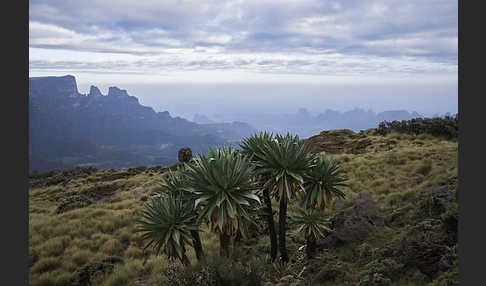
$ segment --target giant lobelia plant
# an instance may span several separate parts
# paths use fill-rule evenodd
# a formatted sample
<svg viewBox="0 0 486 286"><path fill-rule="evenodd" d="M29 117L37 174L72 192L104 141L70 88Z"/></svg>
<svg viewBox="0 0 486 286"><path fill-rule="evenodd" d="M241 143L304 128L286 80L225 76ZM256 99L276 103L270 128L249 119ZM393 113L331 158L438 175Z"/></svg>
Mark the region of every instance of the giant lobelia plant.
<svg viewBox="0 0 486 286"><path fill-rule="evenodd" d="M266 209L265 210L265 218L266 216L269 231L269 235L271 246L271 260L273 261L277 258L278 245L277 236L275 228L275 224L273 216L273 212L270 194L270 188L264 185L270 178L272 170L264 169L265 163L265 151L264 145L273 140L273 134L265 132L264 133L260 132L259 135L255 134L249 137L243 138L240 147L241 152L249 157L255 166L257 175L256 178L260 186L262 186L262 193L264 200Z"/></svg>
<svg viewBox="0 0 486 286"><path fill-rule="evenodd" d="M185 190L189 187L185 167L178 167L176 172L169 170L166 175L162 177L162 191L157 193L163 197L166 193L171 193L178 196L188 207L192 207L194 216L192 223L199 225L199 221L197 219L199 209L195 207L195 203L196 195ZM190 231L193 241L193 245L198 261L202 261L204 254L200 237L198 230L192 230Z"/></svg>
<svg viewBox="0 0 486 286"><path fill-rule="evenodd" d="M209 225L212 231L219 233L221 255L229 256L229 250L230 238L236 235L238 231L245 232L241 226L248 221L252 221L250 208L253 208L252 201L260 203L258 196L254 194L256 187L255 182L251 180L254 176L254 168L248 158L230 147L224 146L215 150L209 148L207 152L207 156L199 155L195 161L195 166L186 164L188 183L189 187L185 189L196 196L195 203L195 207L200 207L199 214L199 219L204 219Z"/></svg>
<svg viewBox="0 0 486 286"><path fill-rule="evenodd" d="M313 156L313 167L308 170L305 175L305 184L304 182L305 193L303 201L307 209L308 208L315 208L324 210L326 206L330 204L334 198L345 198L345 193L337 188L340 187L346 187L344 174L343 170L336 161L327 158L318 154Z"/></svg>
<svg viewBox="0 0 486 286"><path fill-rule="evenodd" d="M281 258L285 264L289 259L286 247L286 217L288 201L293 198L304 192L304 177L307 170L313 167L312 157L309 151L309 144L305 141L301 141L298 136L293 136L289 133L284 136L277 134L273 140L265 142L262 147L262 158L259 164L260 172L270 174L264 186L269 188L272 194L280 204L279 209L279 246Z"/></svg>
<svg viewBox="0 0 486 286"><path fill-rule="evenodd" d="M169 259L176 258L180 260L184 266L190 265L190 262L186 255L186 246L191 244L191 231L198 231L198 226L195 222L195 215L193 210L193 206L186 204L181 194L167 193L164 195L156 198L152 198L150 203L145 204L141 217L137 222L136 232L142 232L142 238L149 241L144 250L152 245L157 255L161 252L165 253Z"/></svg>
<svg viewBox="0 0 486 286"><path fill-rule="evenodd" d="M324 237L326 233L331 232L329 219L325 216L323 212L320 210L309 208L303 208L299 210L299 214L292 218L292 224L296 227L296 231L304 234L306 241L306 251L308 258L312 258L314 256L316 248L316 242L318 238Z"/></svg>

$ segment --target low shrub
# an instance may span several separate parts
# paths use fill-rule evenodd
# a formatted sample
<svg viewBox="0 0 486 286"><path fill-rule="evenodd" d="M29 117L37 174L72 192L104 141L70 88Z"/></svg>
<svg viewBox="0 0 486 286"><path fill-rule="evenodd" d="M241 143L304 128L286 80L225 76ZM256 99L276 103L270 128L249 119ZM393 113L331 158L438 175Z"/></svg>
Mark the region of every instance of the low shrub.
<svg viewBox="0 0 486 286"><path fill-rule="evenodd" d="M377 129L377 133L383 135L389 134L394 131L399 133L416 134L414 135L423 134L429 134L435 136L443 136L450 139L457 138L458 136L458 114L454 117L447 116L443 118L438 117L432 118L414 118L410 120L394 121L390 122L386 121L381 122Z"/></svg>
<svg viewBox="0 0 486 286"><path fill-rule="evenodd" d="M62 200L56 211L57 215L74 209L81 208L88 206L92 203L90 199L83 195L74 195L63 199Z"/></svg>
<svg viewBox="0 0 486 286"><path fill-rule="evenodd" d="M165 285L190 286L217 286L255 286L262 285L262 272L258 270L256 264L251 262L247 263L237 262L228 259L218 258L208 259L209 262L199 264L187 267L183 267L177 263L171 263L164 273Z"/></svg>
<svg viewBox="0 0 486 286"><path fill-rule="evenodd" d="M370 262L364 266L362 271L359 272L358 277L359 281L357 285L360 286L385 286L392 285L392 280L403 266L403 265L398 263L394 260L390 258L385 258L383 259L379 258Z"/></svg>
<svg viewBox="0 0 486 286"><path fill-rule="evenodd" d="M120 257L109 256L101 261L96 261L90 262L76 269L71 276L70 283L71 286L80 286L89 285L93 280L102 275L112 273L114 268L114 264L119 263L123 263L123 261Z"/></svg>
<svg viewBox="0 0 486 286"><path fill-rule="evenodd" d="M90 262L76 269L71 276L70 285L75 286L82 286L89 285L91 281L96 276L100 274L104 274L111 273L114 268L113 264L98 262Z"/></svg>
<svg viewBox="0 0 486 286"><path fill-rule="evenodd" d="M31 271L34 273L42 273L51 271L56 269L60 264L59 258L47 257L49 258L41 258L32 266Z"/></svg>
<svg viewBox="0 0 486 286"><path fill-rule="evenodd" d="M450 205L450 206L441 216L441 220L443 223L445 229L448 234L451 241L457 241L458 221L458 207L457 203L454 203Z"/></svg>
<svg viewBox="0 0 486 286"><path fill-rule="evenodd" d="M326 265L320 269L316 276L314 277L313 282L316 283L322 283L328 281L333 281L341 277L341 278L345 276L345 272L343 268L339 264L333 265L335 264L329 264L331 265Z"/></svg>

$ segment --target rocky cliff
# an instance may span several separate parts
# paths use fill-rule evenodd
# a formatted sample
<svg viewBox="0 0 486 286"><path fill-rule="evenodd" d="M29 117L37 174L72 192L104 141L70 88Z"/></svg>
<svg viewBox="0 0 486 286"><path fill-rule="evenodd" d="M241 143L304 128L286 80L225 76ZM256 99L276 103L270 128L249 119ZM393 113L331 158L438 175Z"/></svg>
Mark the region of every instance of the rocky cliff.
<svg viewBox="0 0 486 286"><path fill-rule="evenodd" d="M68 75L60 77L35 77L29 79L29 143L31 162L31 170L48 168L44 166L73 167L77 164L93 164L99 167L101 153L118 151L117 155L113 154L108 157L123 157L118 159L125 161L124 157L130 157L128 166L142 163L149 166L154 158L166 158L163 163L167 164L176 160L178 148L189 145L195 152L204 152L208 147L225 143L225 139L212 130L181 118L170 116L169 112L156 112L150 107L141 105L136 97L129 95L127 91L114 86L110 87L107 95L103 95L96 86L91 86L89 95L79 93L74 76ZM110 167L121 167L127 164L114 163ZM139 156L140 160L133 162L134 154ZM56 164L46 164L52 161Z"/></svg>

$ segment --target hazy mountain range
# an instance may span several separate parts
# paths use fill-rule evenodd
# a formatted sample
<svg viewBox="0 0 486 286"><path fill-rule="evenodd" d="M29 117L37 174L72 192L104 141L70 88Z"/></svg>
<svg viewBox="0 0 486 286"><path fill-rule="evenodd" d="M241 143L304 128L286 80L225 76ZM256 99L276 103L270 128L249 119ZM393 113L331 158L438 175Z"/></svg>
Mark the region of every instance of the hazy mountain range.
<svg viewBox="0 0 486 286"><path fill-rule="evenodd" d="M404 120L423 116L416 112L409 112L405 110L395 110L376 113L371 110L367 110L356 108L346 112L342 112L330 109L325 109L322 113L312 114L305 108L300 108L294 113L282 113L278 114L272 113L252 112L230 113L219 113L215 114L211 117L199 114L194 115L194 121L202 123L224 121L237 121L246 122L257 129L281 133L289 132L297 134L301 137L306 138L318 134L323 130L342 129L350 129L356 132L370 128L377 127L379 123L383 121Z"/></svg>
<svg viewBox="0 0 486 286"><path fill-rule="evenodd" d="M217 146L223 144L237 146L242 137L261 131L280 133L290 132L304 138L317 134L324 130L345 128L357 131L375 127L382 121L406 120L422 115L404 110L387 111L379 113L358 108L345 112L326 109L321 113L311 114L306 108L301 108L295 113L274 113L270 108L268 113L243 111L238 113L195 114L192 121L179 117L172 117L168 111L156 112L153 108L141 105L137 97L131 96L124 90L114 86L108 88L108 94L103 95L96 86L91 86L87 94L79 93L75 77L68 75L59 77L29 77L29 171L42 171L88 165L101 169L112 168L125 168L138 166L167 165L177 161L177 152L182 147L188 146L193 150L193 154L205 152L209 146ZM162 101L165 96L160 95Z"/></svg>
<svg viewBox="0 0 486 286"><path fill-rule="evenodd" d="M61 77L37 77L29 78L29 145L30 171L73 167L79 165L90 165L100 168L119 168L143 165L166 165L176 161L178 148L189 146L194 153L203 152L210 146L232 143L256 131L251 126L241 122L233 123L202 125L177 117L171 117L169 112L155 112L152 108L141 105L136 97L128 95L127 91L114 87L110 87L107 95L103 95L97 87L91 86L89 94L79 94L75 78L69 75Z"/></svg>

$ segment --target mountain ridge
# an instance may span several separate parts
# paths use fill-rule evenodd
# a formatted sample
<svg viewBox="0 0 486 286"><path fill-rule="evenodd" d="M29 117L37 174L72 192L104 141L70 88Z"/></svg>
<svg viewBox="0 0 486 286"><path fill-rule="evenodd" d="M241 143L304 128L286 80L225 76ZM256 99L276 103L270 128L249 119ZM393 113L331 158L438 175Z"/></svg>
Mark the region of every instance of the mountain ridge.
<svg viewBox="0 0 486 286"><path fill-rule="evenodd" d="M203 126L179 117L172 117L168 111L157 112L151 107L141 105L137 97L129 95L127 91L114 86L110 87L107 95L103 95L95 85L91 86L89 94L83 94L78 91L75 77L71 75L57 77L39 77L29 78L29 144L30 170L45 170L55 166L60 169L90 163L97 167L116 168L134 167L138 165L169 164L177 161L177 152L180 147L188 146L196 152L205 152L207 147L230 143L242 134L235 132L231 133L224 129L225 125ZM111 163L100 161L99 156L112 158ZM216 132L223 128L222 135Z"/></svg>

